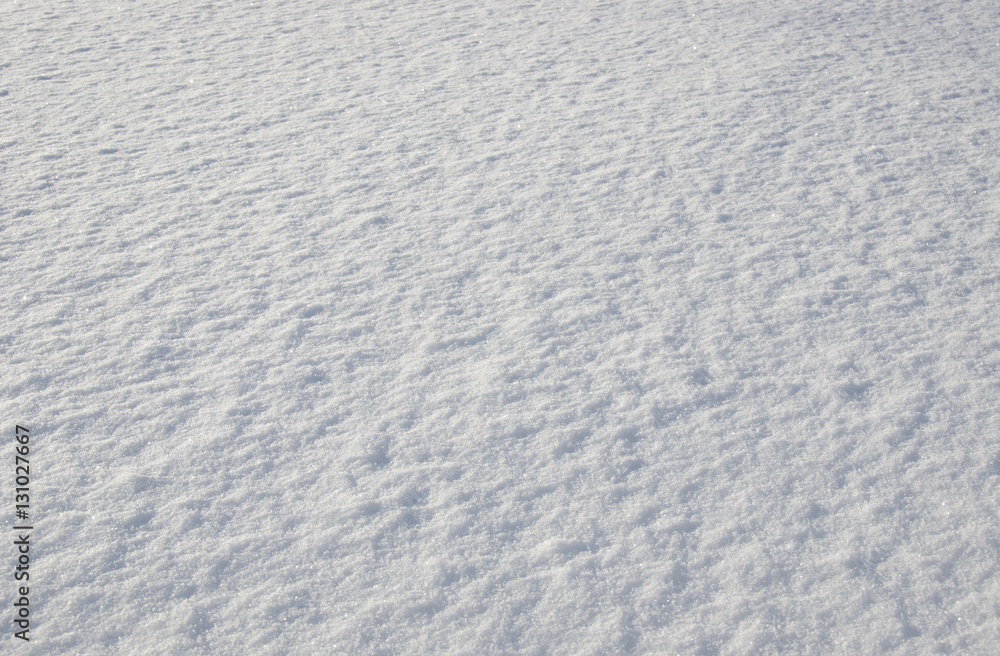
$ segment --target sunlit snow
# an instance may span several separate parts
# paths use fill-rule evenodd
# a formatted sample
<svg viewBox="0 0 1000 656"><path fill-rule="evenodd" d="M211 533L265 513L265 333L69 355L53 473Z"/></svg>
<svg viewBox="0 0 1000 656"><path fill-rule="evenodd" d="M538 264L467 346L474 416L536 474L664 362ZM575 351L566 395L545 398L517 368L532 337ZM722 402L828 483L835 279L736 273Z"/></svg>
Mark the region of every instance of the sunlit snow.
<svg viewBox="0 0 1000 656"><path fill-rule="evenodd" d="M924 2L787 0L567 2L229 1L5 2L0 3L0 212L2 497L4 654L996 654L1000 643L1000 313L1000 8L989 0ZM16 424L32 429L31 642L13 638L13 437Z"/></svg>

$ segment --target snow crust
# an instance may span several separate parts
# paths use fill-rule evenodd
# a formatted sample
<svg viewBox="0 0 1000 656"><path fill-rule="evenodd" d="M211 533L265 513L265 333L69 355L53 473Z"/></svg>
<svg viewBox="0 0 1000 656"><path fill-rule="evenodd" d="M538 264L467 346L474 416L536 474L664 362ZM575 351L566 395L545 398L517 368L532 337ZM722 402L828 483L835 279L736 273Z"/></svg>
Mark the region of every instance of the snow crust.
<svg viewBox="0 0 1000 656"><path fill-rule="evenodd" d="M724 2L196 2L0 3L0 260L3 435L19 423L32 429L35 519L31 643L2 638L10 654L989 654L1000 644L998 240L1000 17L995 2L728 1ZM15 584L3 573L0 600L10 609ZM4 498L12 497L13 465L0 474Z"/></svg>

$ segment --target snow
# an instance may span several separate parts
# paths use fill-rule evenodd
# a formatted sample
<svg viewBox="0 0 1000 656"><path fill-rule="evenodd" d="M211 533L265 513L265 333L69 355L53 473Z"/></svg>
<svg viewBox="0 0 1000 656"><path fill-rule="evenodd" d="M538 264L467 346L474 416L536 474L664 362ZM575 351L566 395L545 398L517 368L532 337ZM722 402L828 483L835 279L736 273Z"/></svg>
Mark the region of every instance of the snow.
<svg viewBox="0 0 1000 656"><path fill-rule="evenodd" d="M498 3L291 0L271 3L128 1L0 4L0 260L3 435L29 425L33 441L31 643L4 636L6 654L417 654L842 654L993 653L1000 641L999 267L1000 15L992 2L805 1ZM13 546L0 602L13 604ZM12 462L0 476L9 503L14 488Z"/></svg>

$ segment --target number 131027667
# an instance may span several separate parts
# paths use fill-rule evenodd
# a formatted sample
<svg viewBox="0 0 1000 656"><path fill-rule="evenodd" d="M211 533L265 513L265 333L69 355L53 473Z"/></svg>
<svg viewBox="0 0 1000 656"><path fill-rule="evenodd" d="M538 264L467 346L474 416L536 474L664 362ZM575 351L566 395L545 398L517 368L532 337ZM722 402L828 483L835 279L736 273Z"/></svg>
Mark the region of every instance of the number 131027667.
<svg viewBox="0 0 1000 656"><path fill-rule="evenodd" d="M15 440L17 444L15 448L16 455L15 466L15 509L18 522L27 521L29 517L30 499L29 487L30 483L30 465L28 456L30 452L29 441L29 429L17 425L15 433Z"/></svg>

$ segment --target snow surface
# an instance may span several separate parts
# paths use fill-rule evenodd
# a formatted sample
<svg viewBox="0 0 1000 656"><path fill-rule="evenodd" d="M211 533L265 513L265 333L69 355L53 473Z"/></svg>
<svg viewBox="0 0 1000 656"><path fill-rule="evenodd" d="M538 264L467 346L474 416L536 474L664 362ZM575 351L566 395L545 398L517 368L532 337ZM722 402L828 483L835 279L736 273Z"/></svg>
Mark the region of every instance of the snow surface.
<svg viewBox="0 0 1000 656"><path fill-rule="evenodd" d="M1000 11L993 1L496 2L492 1L4 2L0 7L0 253L3 450L18 422L33 435L32 641L15 640L9 619L1 651L12 654L1000 654L1000 349L997 301L1000 290ZM0 602L12 608L14 548L7 546ZM1 495L13 506L13 458L4 457ZM2 514L10 545L13 508Z"/></svg>

